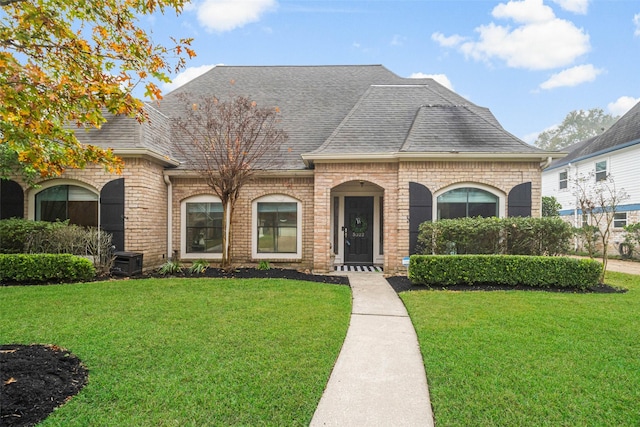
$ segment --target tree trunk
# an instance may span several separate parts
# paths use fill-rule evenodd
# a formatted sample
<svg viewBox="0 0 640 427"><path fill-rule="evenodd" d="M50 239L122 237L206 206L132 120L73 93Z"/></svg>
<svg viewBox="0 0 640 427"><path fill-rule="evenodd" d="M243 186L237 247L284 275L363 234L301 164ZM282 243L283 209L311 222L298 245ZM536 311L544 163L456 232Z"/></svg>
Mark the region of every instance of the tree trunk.
<svg viewBox="0 0 640 427"><path fill-rule="evenodd" d="M231 220L233 216L233 209L235 202L230 196L227 200L222 200L223 208L223 217L224 219L222 229L222 253L221 268L226 269L231 265Z"/></svg>

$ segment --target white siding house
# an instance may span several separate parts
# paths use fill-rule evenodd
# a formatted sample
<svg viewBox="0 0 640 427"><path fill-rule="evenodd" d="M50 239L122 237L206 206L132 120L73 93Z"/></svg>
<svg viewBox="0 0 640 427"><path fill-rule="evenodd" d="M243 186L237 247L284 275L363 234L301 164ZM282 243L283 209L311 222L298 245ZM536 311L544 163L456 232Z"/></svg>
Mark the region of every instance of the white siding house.
<svg viewBox="0 0 640 427"><path fill-rule="evenodd" d="M554 196L561 205L560 215L575 226L581 226L583 219L573 188L577 177L587 177L595 181L609 175L617 191L624 191L627 196L617 207L611 244L616 251L623 239L623 227L628 224L640 222L640 102L620 119L609 129L598 136L578 143L567 148L567 156L550 164L542 173L542 196Z"/></svg>

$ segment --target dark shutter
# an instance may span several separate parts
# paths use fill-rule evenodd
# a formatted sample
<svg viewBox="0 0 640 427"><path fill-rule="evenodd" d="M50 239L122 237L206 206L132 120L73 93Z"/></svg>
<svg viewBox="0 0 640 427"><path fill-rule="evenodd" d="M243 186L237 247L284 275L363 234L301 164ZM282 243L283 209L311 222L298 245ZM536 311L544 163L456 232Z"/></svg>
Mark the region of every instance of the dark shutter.
<svg viewBox="0 0 640 427"><path fill-rule="evenodd" d="M531 217L531 182L526 182L513 187L508 196L508 217Z"/></svg>
<svg viewBox="0 0 640 427"><path fill-rule="evenodd" d="M102 188L100 195L101 229L106 232L112 234L112 241L116 251L125 251L125 230L124 226L125 214L124 210L125 204L125 187L124 178L120 178L109 182Z"/></svg>
<svg viewBox="0 0 640 427"><path fill-rule="evenodd" d="M409 182L409 230L410 234L409 249L409 254L414 254L416 250L417 241L419 230L419 225L423 222L432 220L432 193L428 188L421 184L413 182Z"/></svg>
<svg viewBox="0 0 640 427"><path fill-rule="evenodd" d="M24 193L22 187L15 181L2 179L0 182L0 219L17 218L24 218Z"/></svg>

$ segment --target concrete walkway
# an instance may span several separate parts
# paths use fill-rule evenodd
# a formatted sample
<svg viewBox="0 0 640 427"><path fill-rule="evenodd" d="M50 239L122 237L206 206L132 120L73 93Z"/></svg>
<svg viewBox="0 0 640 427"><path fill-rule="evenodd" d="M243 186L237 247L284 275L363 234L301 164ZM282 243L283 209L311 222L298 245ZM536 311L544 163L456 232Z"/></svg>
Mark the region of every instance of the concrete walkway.
<svg viewBox="0 0 640 427"><path fill-rule="evenodd" d="M322 398L310 426L435 426L430 402L426 376L416 334L403 303L381 274L369 273L353 273L348 275L352 289L353 305L351 319L346 338Z"/></svg>

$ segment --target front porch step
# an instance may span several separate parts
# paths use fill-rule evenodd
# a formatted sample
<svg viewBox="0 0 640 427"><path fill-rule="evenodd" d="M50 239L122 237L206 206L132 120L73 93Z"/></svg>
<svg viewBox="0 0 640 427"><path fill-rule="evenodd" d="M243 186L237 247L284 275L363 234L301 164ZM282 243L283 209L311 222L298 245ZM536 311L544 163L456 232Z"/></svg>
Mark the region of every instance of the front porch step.
<svg viewBox="0 0 640 427"><path fill-rule="evenodd" d="M334 267L336 272L352 272L375 273L382 273L384 269L380 266L374 266L368 265L364 266L352 265L338 265Z"/></svg>

